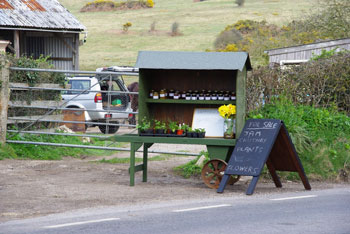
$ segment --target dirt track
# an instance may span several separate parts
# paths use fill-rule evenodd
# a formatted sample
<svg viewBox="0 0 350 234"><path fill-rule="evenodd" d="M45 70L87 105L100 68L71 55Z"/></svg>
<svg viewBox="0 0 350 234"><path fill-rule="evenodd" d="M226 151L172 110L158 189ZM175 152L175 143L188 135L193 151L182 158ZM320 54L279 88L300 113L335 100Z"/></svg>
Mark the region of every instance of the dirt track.
<svg viewBox="0 0 350 234"><path fill-rule="evenodd" d="M139 171L136 177L136 184L133 188L129 186L128 164L121 164L115 165L92 162L93 158L80 159L68 158L61 161L4 160L0 162L0 222L15 219L32 217L84 208L114 205L141 204L161 201L180 200L191 198L214 198L218 196L244 196L247 185L244 181L240 181L233 186L227 186L223 194L217 194L214 190L208 189L200 179L185 179L174 174L172 168L188 161L189 157L174 157L165 161L149 161L148 183L141 182L142 175ZM283 189L276 189L273 183L267 183L259 182L254 194L299 191L304 191L302 183L284 183ZM346 185L319 183L312 183L313 189L320 189Z"/></svg>

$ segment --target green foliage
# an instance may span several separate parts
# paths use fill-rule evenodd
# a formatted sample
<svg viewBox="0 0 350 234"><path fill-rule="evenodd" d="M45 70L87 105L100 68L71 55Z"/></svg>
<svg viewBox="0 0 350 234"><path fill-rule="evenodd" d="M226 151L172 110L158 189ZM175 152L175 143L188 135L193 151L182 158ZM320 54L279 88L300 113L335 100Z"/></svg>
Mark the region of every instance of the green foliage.
<svg viewBox="0 0 350 234"><path fill-rule="evenodd" d="M316 108L309 106L294 104L290 99L283 97L278 98L274 98L271 103L266 105L260 109L250 113L248 118L265 118L280 119L284 121L289 133L303 164L305 171L311 178L318 179L334 179L339 171L345 166L346 162L350 157L349 142L350 144L350 118L345 115L329 109L320 108Z"/></svg>
<svg viewBox="0 0 350 234"><path fill-rule="evenodd" d="M143 8L153 8L154 6L154 1L152 0L138 0L132 1L130 0L118 2L107 0L97 0L90 2L86 3L84 7L80 10L81 12L96 11L104 11L113 10L124 9Z"/></svg>
<svg viewBox="0 0 350 234"><path fill-rule="evenodd" d="M138 129L141 131L145 131L149 129L151 129L151 121L146 118L148 117L145 117L141 120L140 120L136 127Z"/></svg>
<svg viewBox="0 0 350 234"><path fill-rule="evenodd" d="M203 165L207 162L209 161L209 156L208 152L202 151L199 156L195 159L185 164L174 168L174 171L182 176L186 178L189 178L193 176L200 176L201 174L202 167L196 165L197 162L199 158L203 155L205 156L205 161L204 159Z"/></svg>
<svg viewBox="0 0 350 234"><path fill-rule="evenodd" d="M240 7L244 5L245 0L236 0L235 3Z"/></svg>
<svg viewBox="0 0 350 234"><path fill-rule="evenodd" d="M181 34L179 31L179 24L178 22L174 22L171 27L171 36L177 36Z"/></svg>
<svg viewBox="0 0 350 234"><path fill-rule="evenodd" d="M0 149L0 159L7 158L36 159L34 160L59 160L66 156L77 157L83 155L94 155L108 154L112 153L108 151L89 149L76 148L68 147L60 147L48 146L29 144L20 144L8 143L5 148ZM47 135L41 134L42 135L26 134L18 134L13 137L9 139L13 140L54 143L65 144L88 145L92 145L103 146L104 142L98 141L94 143L83 143L80 137L70 136L51 135Z"/></svg>
<svg viewBox="0 0 350 234"><path fill-rule="evenodd" d="M350 74L350 52L337 53L333 56L328 58L319 59L297 66L293 66L287 69L282 69L279 67L272 69L268 67L260 67L254 70L248 77L247 86L248 105L248 110L253 110L265 103L269 103L272 98L282 94L289 97L296 104L301 104L310 105L316 107L333 108L350 113L350 94L348 91L350 88L350 79L348 74Z"/></svg>
<svg viewBox="0 0 350 234"><path fill-rule="evenodd" d="M168 128L173 132L175 132L178 128L178 123L174 121L168 121Z"/></svg>
<svg viewBox="0 0 350 234"><path fill-rule="evenodd" d="M15 151L10 145L6 144L0 144L0 160L2 160L6 158L10 158L14 159L17 158L16 152Z"/></svg>
<svg viewBox="0 0 350 234"><path fill-rule="evenodd" d="M337 48L329 50L324 50L324 49L322 50L320 55L314 55L314 53L310 60L316 61L320 59L328 59L335 55L337 52Z"/></svg>

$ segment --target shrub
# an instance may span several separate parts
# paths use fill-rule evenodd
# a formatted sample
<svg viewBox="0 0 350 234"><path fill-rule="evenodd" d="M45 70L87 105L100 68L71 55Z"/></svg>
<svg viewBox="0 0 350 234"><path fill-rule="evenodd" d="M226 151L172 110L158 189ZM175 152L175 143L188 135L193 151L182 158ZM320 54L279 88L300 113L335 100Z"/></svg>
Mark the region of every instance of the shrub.
<svg viewBox="0 0 350 234"><path fill-rule="evenodd" d="M273 98L270 104L267 104L261 108L249 114L249 118L265 118L280 119L284 121L289 133L303 164L306 173L313 178L317 178L334 179L341 170L345 168L350 159L350 118L343 114L337 112L331 109L317 108L310 106L293 103L290 99L281 96L278 98Z"/></svg>
<svg viewBox="0 0 350 234"><path fill-rule="evenodd" d="M240 7L244 5L245 0L236 0L235 3Z"/></svg>
<svg viewBox="0 0 350 234"><path fill-rule="evenodd" d="M216 50L224 49L230 44L236 44L236 45L242 41L243 39L243 38L240 32L237 30L233 28L227 28L223 31L222 31L216 39L214 43L214 46Z"/></svg>
<svg viewBox="0 0 350 234"><path fill-rule="evenodd" d="M171 27L171 36L175 36L180 35L179 28L179 23L175 22L174 22Z"/></svg>
<svg viewBox="0 0 350 234"><path fill-rule="evenodd" d="M153 8L154 4L154 1L152 0L147 0L146 2L146 6L150 8Z"/></svg>
<svg viewBox="0 0 350 234"><path fill-rule="evenodd" d="M123 25L123 30L125 33L128 32L129 28L133 25L132 24L131 22L128 22Z"/></svg>

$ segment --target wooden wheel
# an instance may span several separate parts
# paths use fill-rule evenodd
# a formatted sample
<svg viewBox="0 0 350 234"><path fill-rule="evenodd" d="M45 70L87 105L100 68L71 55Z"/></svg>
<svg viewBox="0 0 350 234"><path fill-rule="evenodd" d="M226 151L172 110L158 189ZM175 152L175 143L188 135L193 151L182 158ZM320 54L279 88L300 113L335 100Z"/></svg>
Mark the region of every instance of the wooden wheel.
<svg viewBox="0 0 350 234"><path fill-rule="evenodd" d="M214 159L209 161L203 166L201 174L202 179L204 182L209 188L216 189L219 187L221 181L225 171L227 164L225 161L218 159ZM239 180L241 176L231 176L228 182L229 184L233 184Z"/></svg>

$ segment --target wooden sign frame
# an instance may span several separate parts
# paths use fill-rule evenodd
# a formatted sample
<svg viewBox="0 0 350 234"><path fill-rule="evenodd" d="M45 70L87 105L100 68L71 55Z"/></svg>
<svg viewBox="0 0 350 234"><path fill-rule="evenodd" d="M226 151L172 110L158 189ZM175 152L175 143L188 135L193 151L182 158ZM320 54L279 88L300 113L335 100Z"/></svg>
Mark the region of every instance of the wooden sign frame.
<svg viewBox="0 0 350 234"><path fill-rule="evenodd" d="M284 123L280 120L264 119L251 119L247 121L237 142L234 150L232 154L217 192L222 193L231 175L238 175L253 176L246 193L248 195L253 194L255 188L261 173L266 162L268 170L271 175L276 187L282 187L282 183L280 181L276 171L281 171L298 172L301 179L306 190L311 190L311 187L309 183L300 160L293 144ZM250 149L253 147L251 146L246 147L247 141L254 141L254 152L248 151L245 158L243 153L240 154L240 150L245 149ZM257 135L258 132L259 138L249 138L248 134ZM273 125L265 125L268 126L273 126L273 128L264 127L265 123L273 123ZM268 137L269 138L260 137L260 136L264 134L263 130ZM247 167L241 166L246 160ZM255 125L260 127L251 127ZM255 160L254 162L250 161L248 160ZM243 171L239 169L243 167Z"/></svg>

